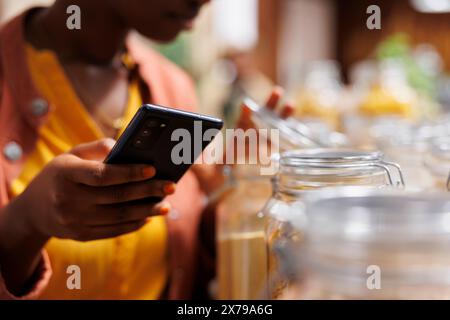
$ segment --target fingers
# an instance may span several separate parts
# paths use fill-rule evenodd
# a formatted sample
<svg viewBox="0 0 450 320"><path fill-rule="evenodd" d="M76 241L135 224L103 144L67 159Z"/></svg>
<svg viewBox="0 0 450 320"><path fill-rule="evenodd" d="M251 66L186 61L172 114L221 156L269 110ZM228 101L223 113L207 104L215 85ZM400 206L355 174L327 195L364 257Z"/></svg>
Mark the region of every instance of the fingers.
<svg viewBox="0 0 450 320"><path fill-rule="evenodd" d="M266 102L265 107L273 111L275 111L283 98L284 94L284 89L277 86L272 91L267 101ZM241 106L241 115L240 120L244 122L246 121L250 121L252 115L252 111L244 102ZM291 108L293 111L293 104L289 102L283 106L280 116L291 116Z"/></svg>
<svg viewBox="0 0 450 320"><path fill-rule="evenodd" d="M148 180L154 177L156 173L155 167L144 165L111 165L96 161L87 161L76 158L66 162L66 167L64 171L65 177L74 182L96 187L101 187L110 186Z"/></svg>
<svg viewBox="0 0 450 320"><path fill-rule="evenodd" d="M252 119L251 120L252 113L251 109L244 103L242 103L241 108L241 114L238 123L238 127L242 129L254 128L252 127L254 127Z"/></svg>
<svg viewBox="0 0 450 320"><path fill-rule="evenodd" d="M157 204L129 204L97 206L94 214L91 212L84 220L84 225L91 226L116 226L146 219L155 216L166 215L170 212L171 208L170 204L166 202L162 202Z"/></svg>
<svg viewBox="0 0 450 320"><path fill-rule="evenodd" d="M266 107L271 110L275 111L280 103L284 95L284 89L280 87L275 87L266 103ZM295 110L294 105L292 102L286 102L280 110L279 115L282 119L286 119L292 116L293 116Z"/></svg>
<svg viewBox="0 0 450 320"><path fill-rule="evenodd" d="M173 182L158 180L150 180L148 181L110 186L101 188L95 187L88 187L86 190L86 196L94 197L95 203L101 205L122 203L137 200L148 198L150 197L163 198L174 193L177 186Z"/></svg>
<svg viewBox="0 0 450 320"><path fill-rule="evenodd" d="M117 237L126 234L137 231L141 228L147 223L146 219L142 220L134 221L127 223L118 225L102 226L96 226L88 227L88 230L84 233L86 234L82 236L77 240L84 241L89 241L101 239L105 239Z"/></svg>
<svg viewBox="0 0 450 320"><path fill-rule="evenodd" d="M241 108L241 112L237 126L245 130L246 129L253 128L254 126L252 119L252 110L244 103L242 103ZM284 90L282 87L276 86L272 91L267 101L266 102L265 107L271 110L275 111L277 108L284 95ZM280 113L280 117L285 118L291 117L294 111L292 103L287 103L282 109Z"/></svg>
<svg viewBox="0 0 450 320"><path fill-rule="evenodd" d="M282 119L286 119L294 115L295 110L294 106L291 102L287 102L283 107L280 112L280 116Z"/></svg>
<svg viewBox="0 0 450 320"><path fill-rule="evenodd" d="M274 110L276 109L278 104L282 98L284 94L284 90L282 87L276 86L272 91L272 92L269 98L266 103L266 107L269 109Z"/></svg>
<svg viewBox="0 0 450 320"><path fill-rule="evenodd" d="M108 154L114 146L115 140L107 138L93 142L79 145L72 149L69 153L86 160L94 160L103 161Z"/></svg>

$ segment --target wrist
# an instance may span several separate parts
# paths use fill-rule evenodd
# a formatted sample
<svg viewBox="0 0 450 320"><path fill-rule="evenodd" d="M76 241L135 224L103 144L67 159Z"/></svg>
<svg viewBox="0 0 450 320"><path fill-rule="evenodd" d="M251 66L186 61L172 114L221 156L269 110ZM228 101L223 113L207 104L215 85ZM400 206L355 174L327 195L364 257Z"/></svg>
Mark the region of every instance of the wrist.
<svg viewBox="0 0 450 320"><path fill-rule="evenodd" d="M36 231L36 230L27 218L28 213L20 209L21 205L20 201L14 201L0 210L0 257L1 275L8 291L17 296L22 295L33 281L35 275L42 258L41 251L45 245L49 238Z"/></svg>
<svg viewBox="0 0 450 320"><path fill-rule="evenodd" d="M29 208L22 206L21 199L17 198L4 208L0 218L0 233L2 234L0 237L0 246L4 249L11 249L19 247L25 243L32 245L37 250L42 248L50 238L41 232L40 232L29 215Z"/></svg>

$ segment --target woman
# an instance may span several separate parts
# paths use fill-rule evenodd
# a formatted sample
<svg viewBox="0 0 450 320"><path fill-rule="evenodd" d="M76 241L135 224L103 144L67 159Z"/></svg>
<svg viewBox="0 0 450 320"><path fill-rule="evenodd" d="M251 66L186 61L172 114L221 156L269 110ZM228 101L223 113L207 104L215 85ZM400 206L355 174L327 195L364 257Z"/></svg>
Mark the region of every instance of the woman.
<svg viewBox="0 0 450 320"><path fill-rule="evenodd" d="M195 271L200 269L200 256L206 256L200 251L199 228L204 202L199 180L189 171L176 186L171 182L148 180L155 175L155 168L137 165L115 166L102 163L114 142L138 107L147 102L195 110L196 102L193 86L188 77L173 65L147 47L133 31L158 41L171 41L180 32L191 27L193 20L206 0L135 0L75 1L81 10L81 30L70 30L66 27L67 9L74 1L58 0L50 7L31 10L20 15L4 26L0 34L0 151L0 298L89 299L124 299L193 298ZM125 202L149 196L167 197L165 202L157 204L132 205ZM67 282L74 265L81 271L80 288Z"/></svg>

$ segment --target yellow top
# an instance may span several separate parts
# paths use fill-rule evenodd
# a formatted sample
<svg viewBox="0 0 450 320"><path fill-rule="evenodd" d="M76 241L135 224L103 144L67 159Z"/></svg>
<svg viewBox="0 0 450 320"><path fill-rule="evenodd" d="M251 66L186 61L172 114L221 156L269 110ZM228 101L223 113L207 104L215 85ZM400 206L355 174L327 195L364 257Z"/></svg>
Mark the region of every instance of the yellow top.
<svg viewBox="0 0 450 320"><path fill-rule="evenodd" d="M156 217L139 231L115 238L82 243L77 241L52 238L46 247L49 254L53 271L53 275L49 285L41 298L46 299L158 299L166 287L168 275L168 242L167 226L163 217ZM27 45L27 57L31 75L37 87L53 108L47 122L40 130L35 150L28 159L20 176L12 183L11 192L15 196L21 193L37 173L53 158L79 144L103 138L103 134L75 93L58 60L51 51L39 51ZM141 97L136 83L130 84L128 102L123 123L128 123L141 104ZM72 265L79 266L81 273L81 290L68 290L67 282L73 271L67 268Z"/></svg>

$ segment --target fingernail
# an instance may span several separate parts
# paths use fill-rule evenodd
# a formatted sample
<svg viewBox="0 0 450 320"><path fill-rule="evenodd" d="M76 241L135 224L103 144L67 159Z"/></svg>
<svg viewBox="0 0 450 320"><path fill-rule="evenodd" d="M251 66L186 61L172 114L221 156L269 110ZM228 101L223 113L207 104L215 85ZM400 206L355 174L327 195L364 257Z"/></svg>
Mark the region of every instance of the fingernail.
<svg viewBox="0 0 450 320"><path fill-rule="evenodd" d="M154 176L156 172L155 168L151 166L147 167L146 167L142 169L142 173L143 177L147 178L151 178L154 177Z"/></svg>
<svg viewBox="0 0 450 320"><path fill-rule="evenodd" d="M252 112L250 108L245 104L244 103L241 105L242 115L243 117L247 117L251 116Z"/></svg>
<svg viewBox="0 0 450 320"><path fill-rule="evenodd" d="M170 210L171 210L171 206L168 204L163 204L165 205L161 206L160 211L159 209L160 214L164 216L168 214L169 214Z"/></svg>
<svg viewBox="0 0 450 320"><path fill-rule="evenodd" d="M280 115L282 119L286 119L292 116L293 115L295 110L293 104L291 103L286 103L281 112Z"/></svg>
<svg viewBox="0 0 450 320"><path fill-rule="evenodd" d="M276 109L278 103L284 92L284 90L280 87L275 87L272 92L270 97L267 102L266 106L267 108L272 110Z"/></svg>
<svg viewBox="0 0 450 320"><path fill-rule="evenodd" d="M104 138L104 143L108 149L112 149L114 146L116 142L114 139L110 138L106 138L105 140Z"/></svg>
<svg viewBox="0 0 450 320"><path fill-rule="evenodd" d="M174 183L167 183L163 186L163 190L166 195L170 195L174 193L176 188Z"/></svg>

